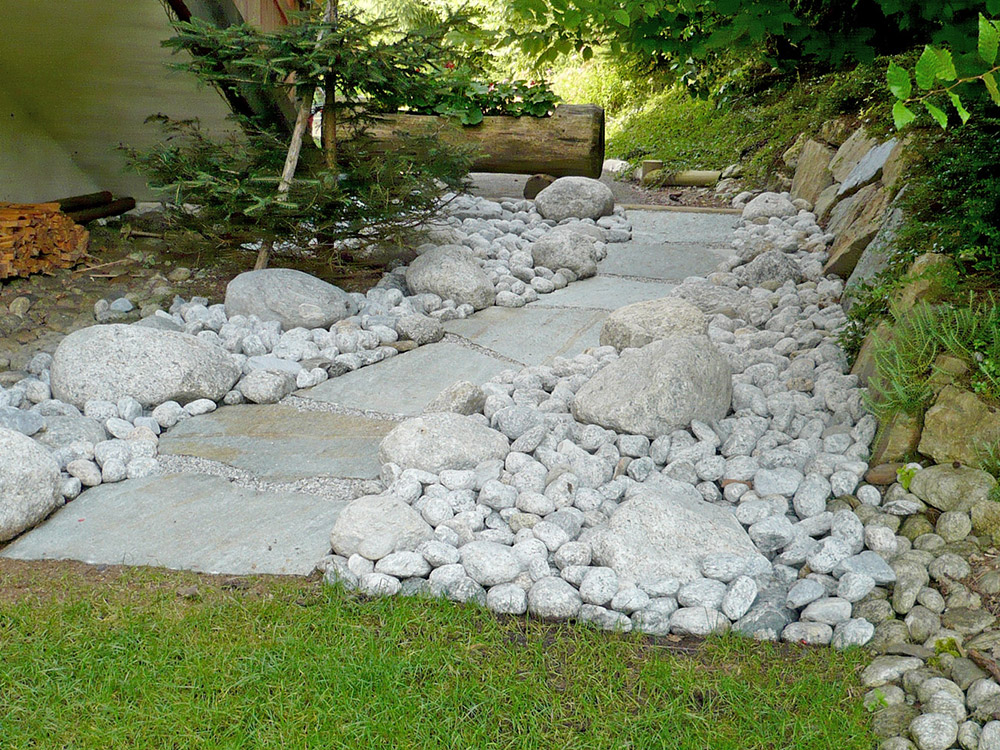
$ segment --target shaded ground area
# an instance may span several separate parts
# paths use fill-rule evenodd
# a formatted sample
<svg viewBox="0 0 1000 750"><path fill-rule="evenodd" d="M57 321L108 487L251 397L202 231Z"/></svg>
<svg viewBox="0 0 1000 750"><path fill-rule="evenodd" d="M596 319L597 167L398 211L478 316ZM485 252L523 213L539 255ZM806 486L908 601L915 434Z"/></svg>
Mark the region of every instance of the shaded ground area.
<svg viewBox="0 0 1000 750"><path fill-rule="evenodd" d="M157 217L128 217L122 222L102 227L92 223L89 256L81 266L42 275L0 281L0 384L9 385L24 377L23 367L36 351L52 351L66 333L95 323L94 306L99 299L112 300L126 296L136 305L133 313L122 317L121 322L131 322L159 307L167 310L175 294L183 297L204 296L214 303L223 301L227 282L239 273L252 269L257 252L220 247L191 233L169 230ZM317 259L274 256L271 264L297 268L325 279L349 291L365 291L377 282L383 271L381 266L345 258L334 267Z"/></svg>

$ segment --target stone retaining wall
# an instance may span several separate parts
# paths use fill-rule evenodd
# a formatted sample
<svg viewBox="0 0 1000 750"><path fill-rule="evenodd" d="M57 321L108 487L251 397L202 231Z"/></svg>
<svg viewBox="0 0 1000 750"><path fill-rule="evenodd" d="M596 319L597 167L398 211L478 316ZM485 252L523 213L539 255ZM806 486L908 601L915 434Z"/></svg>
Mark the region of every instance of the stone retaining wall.
<svg viewBox="0 0 1000 750"><path fill-rule="evenodd" d="M862 127L850 132L841 121L829 121L814 138L800 137L784 156L785 164L795 170L790 189L792 198L808 200L827 232L836 235L823 271L846 279L843 305L848 311L859 288L888 266L904 216L901 199L906 190L906 167L913 148L909 138L894 138L881 142ZM883 425L873 450L872 463L897 462L920 454L938 463L978 464L978 446L1000 441L1000 417L993 406L959 384L967 367L954 357L941 356L936 363L935 402L923 416L899 414ZM896 311L907 311L922 301L933 301L940 292L940 272L953 263L947 256L929 253L914 260L893 300ZM890 325L884 322L867 336L852 370L865 384L874 372L874 343L892 334Z"/></svg>

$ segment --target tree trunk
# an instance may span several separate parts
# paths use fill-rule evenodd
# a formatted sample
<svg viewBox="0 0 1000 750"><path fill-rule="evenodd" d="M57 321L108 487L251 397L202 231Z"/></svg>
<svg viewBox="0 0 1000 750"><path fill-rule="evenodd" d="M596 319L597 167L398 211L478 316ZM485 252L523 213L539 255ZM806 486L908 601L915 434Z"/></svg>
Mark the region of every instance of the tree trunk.
<svg viewBox="0 0 1000 750"><path fill-rule="evenodd" d="M368 129L380 148L387 150L401 148L399 135L418 135L433 133L449 144L476 146L481 155L473 164L472 171L529 174L543 173L557 177L575 175L596 178L601 174L604 158L604 110L594 105L559 105L551 117L539 118L533 117L487 116L481 124L474 126L463 126L453 119L426 115L394 114L379 116L379 122Z"/></svg>
<svg viewBox="0 0 1000 750"><path fill-rule="evenodd" d="M324 85L325 100L322 115L322 144L326 166L330 170L335 172L338 168L337 136L336 87L336 74L331 71L325 76ZM327 22L336 25L338 21L338 0L328 0L324 18Z"/></svg>

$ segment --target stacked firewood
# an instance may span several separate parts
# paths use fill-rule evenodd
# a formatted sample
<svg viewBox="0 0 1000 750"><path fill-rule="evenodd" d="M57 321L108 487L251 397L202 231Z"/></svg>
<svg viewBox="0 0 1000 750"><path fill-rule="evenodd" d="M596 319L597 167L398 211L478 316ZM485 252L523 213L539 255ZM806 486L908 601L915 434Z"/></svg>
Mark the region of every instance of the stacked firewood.
<svg viewBox="0 0 1000 750"><path fill-rule="evenodd" d="M89 232L60 210L60 203L20 204L0 202L0 279L31 274L69 267L79 262L87 253L89 237Z"/></svg>

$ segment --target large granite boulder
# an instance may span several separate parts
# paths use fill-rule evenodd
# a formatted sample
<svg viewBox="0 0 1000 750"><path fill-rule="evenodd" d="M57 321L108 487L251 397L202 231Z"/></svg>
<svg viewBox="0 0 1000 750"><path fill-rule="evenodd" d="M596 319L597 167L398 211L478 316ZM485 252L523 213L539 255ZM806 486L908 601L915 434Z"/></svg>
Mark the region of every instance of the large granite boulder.
<svg viewBox="0 0 1000 750"><path fill-rule="evenodd" d="M578 391L572 403L573 416L580 422L595 424L621 433L642 434L652 439L686 427L695 419L708 422L726 417L732 398L732 376L728 362L705 336L674 336L653 342L644 347L625 351L620 358L602 369Z"/></svg>
<svg viewBox="0 0 1000 750"><path fill-rule="evenodd" d="M392 430L383 440L379 449L379 458L382 463L394 463L405 468L415 468L434 473L449 469L472 469L484 461L505 459L510 450L509 441L504 435L466 416L449 412L440 412L427 414L405 421Z"/></svg>
<svg viewBox="0 0 1000 750"><path fill-rule="evenodd" d="M401 499L391 494L363 496L353 501L341 511L331 532L331 545L334 552L345 557L358 554L371 560L376 561L394 552L414 550L423 542L433 537L433 529L423 519L420 514Z"/></svg>
<svg viewBox="0 0 1000 750"><path fill-rule="evenodd" d="M568 218L588 218L596 220L613 212L615 203L613 194L609 187L598 180L576 176L560 177L542 191L535 198L536 207L543 218L553 220L558 222Z"/></svg>
<svg viewBox="0 0 1000 750"><path fill-rule="evenodd" d="M532 244L530 248L534 264L554 270L562 268L566 268L574 272L579 279L594 276L597 271L597 253L594 239L584 233L557 229L545 235Z"/></svg>
<svg viewBox="0 0 1000 750"><path fill-rule="evenodd" d="M708 320L705 314L692 304L682 299L668 297L635 303L619 308L610 314L603 324L600 335L600 345L613 346L619 351L628 348L640 348L654 341L676 335L707 335Z"/></svg>
<svg viewBox="0 0 1000 750"><path fill-rule="evenodd" d="M585 530L580 539L592 545L592 564L610 567L618 574L619 585L670 578L686 583L700 577L702 560L711 555L726 554L744 558L747 564L745 569L752 574L767 573L769 564L729 509L707 503L693 486L661 476L639 486L614 512L606 525Z"/></svg>
<svg viewBox="0 0 1000 750"><path fill-rule="evenodd" d="M228 317L239 315L249 316L254 315L264 321L279 321L286 331L296 327L311 328L327 328L334 323L355 313L357 305L342 289L306 273L294 269L274 268L245 272L235 277L227 286L225 301L225 310Z"/></svg>
<svg viewBox="0 0 1000 750"><path fill-rule="evenodd" d="M0 427L0 543L9 540L40 522L61 504L61 482L59 466L50 453L32 439L19 432Z"/></svg>
<svg viewBox="0 0 1000 750"><path fill-rule="evenodd" d="M51 388L54 397L82 409L86 401L96 399L116 402L127 395L135 398L146 408L172 400L184 404L203 397L219 402L240 377L240 367L225 349L188 334L119 324L93 326L75 331L63 339L56 350L51 368Z"/></svg>
<svg viewBox="0 0 1000 750"><path fill-rule="evenodd" d="M940 464L955 461L972 466L978 462L980 446L996 444L1000 439L1000 413L971 392L948 384L940 391L934 404L925 414L923 428L917 448L920 453L930 457Z"/></svg>
<svg viewBox="0 0 1000 750"><path fill-rule="evenodd" d="M987 499L991 490L998 483L991 475L978 469L941 464L929 467L916 472L910 483L910 491L925 503L941 511L960 511L967 512L977 503Z"/></svg>
<svg viewBox="0 0 1000 750"><path fill-rule="evenodd" d="M454 245L445 245L427 251L414 260L406 270L405 276L408 287L413 294L432 293L446 299L454 300L458 304L470 304L477 310L491 306L495 299L495 288L487 275L466 247Z"/></svg>

